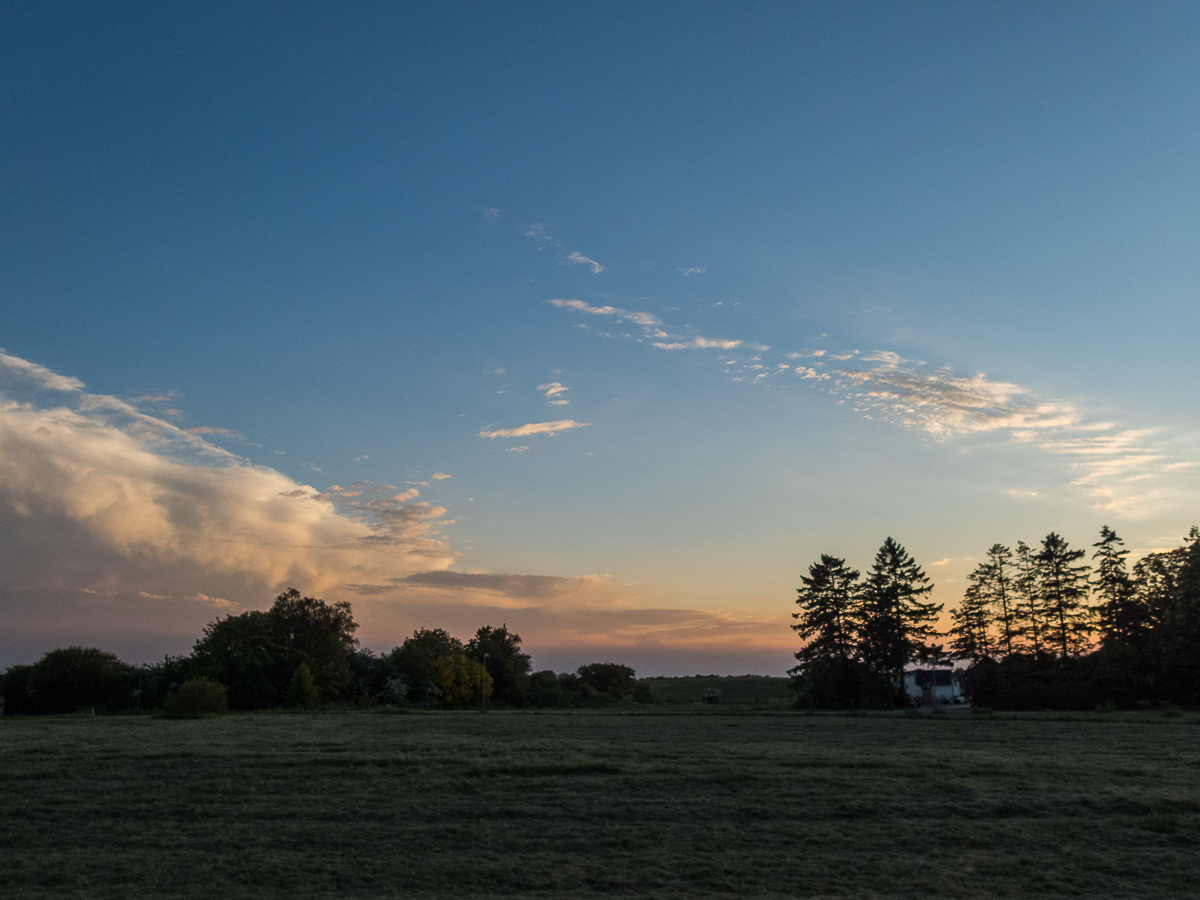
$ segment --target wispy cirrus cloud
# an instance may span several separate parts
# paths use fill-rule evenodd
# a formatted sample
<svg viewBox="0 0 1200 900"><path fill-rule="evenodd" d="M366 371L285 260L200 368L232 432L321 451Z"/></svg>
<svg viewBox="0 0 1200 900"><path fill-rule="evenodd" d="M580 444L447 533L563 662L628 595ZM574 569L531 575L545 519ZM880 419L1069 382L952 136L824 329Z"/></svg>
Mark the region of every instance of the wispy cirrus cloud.
<svg viewBox="0 0 1200 900"><path fill-rule="evenodd" d="M484 429L479 432L479 438L494 439L498 437L519 437L537 434L552 436L565 431L585 427L591 423L580 423L570 419L549 422L531 423L514 428L488 430Z"/></svg>
<svg viewBox="0 0 1200 900"><path fill-rule="evenodd" d="M743 341L739 340L710 339L697 336L685 341L667 342L655 342L654 346L661 349L670 350L705 349L732 349L742 346Z"/></svg>
<svg viewBox="0 0 1200 900"><path fill-rule="evenodd" d="M549 303L557 307L571 309L591 315L604 316L609 316L619 321L628 321L634 324L648 328L661 326L661 321L651 313L626 310L608 305L597 307L575 299L550 299Z"/></svg>
<svg viewBox="0 0 1200 900"><path fill-rule="evenodd" d="M537 221L531 223L524 235L530 238L538 245L538 249L555 248L560 254L560 263L566 265L584 265L590 267L593 274L599 274L604 271L605 267L595 260L585 256L577 251L567 251L563 243L550 234L545 224Z"/></svg>
<svg viewBox="0 0 1200 900"><path fill-rule="evenodd" d="M766 356L771 347L750 341L685 334L646 313L648 323L638 339L664 351L716 350L728 376L747 384L767 384L791 371L793 380L833 394L863 415L920 432L939 442L971 436L1029 446L1064 459L1069 471L1064 484L1078 490L1095 506L1135 516L1168 495L1156 485L1164 475L1184 469L1187 463L1157 447L1155 432L1120 428L1111 423L1090 421L1070 402L1048 398L1016 383L991 379L981 373L964 377L946 369L928 370L926 362L906 358L892 350L832 350L821 348L786 353L785 359L806 361L801 366L775 362ZM579 300L554 299L551 304L592 316L605 316L636 323L635 314L614 306L594 306ZM1047 495L1021 488L1022 496ZM724 355L737 349L739 359Z"/></svg>
<svg viewBox="0 0 1200 900"><path fill-rule="evenodd" d="M594 306L576 299L552 299L548 302L560 308L570 309L591 315L611 317L615 320L630 322L643 328L645 338L651 339L655 348L667 350L719 349L726 350L742 347L757 352L769 351L769 346L741 340L708 338L695 335L680 335L677 330L666 325L652 313L631 311L611 306Z"/></svg>
<svg viewBox="0 0 1200 900"><path fill-rule="evenodd" d="M564 263L589 266L593 274L598 274L604 271L604 266L592 259L584 256L576 251L572 251L564 258Z"/></svg>
<svg viewBox="0 0 1200 900"><path fill-rule="evenodd" d="M825 357L836 361L855 360L856 368L804 370L823 380L835 379L831 392L843 395L859 413L923 432L939 442L971 435L988 435L1033 447L1064 459L1073 475L1068 484L1081 490L1094 506L1131 515L1142 514L1165 493L1152 482L1182 465L1154 445L1157 432L1147 429L1121 429L1112 422L1090 421L1072 403L1044 397L1019 384L989 379L984 373L959 377L946 369L923 371L923 361L908 360L891 351L874 351L859 355L857 351ZM1016 488L1013 496L1036 497L1040 492Z"/></svg>
<svg viewBox="0 0 1200 900"><path fill-rule="evenodd" d="M223 436L241 439L241 434L228 429L206 426L196 426L198 427L187 428L183 430L190 434L203 435Z"/></svg>

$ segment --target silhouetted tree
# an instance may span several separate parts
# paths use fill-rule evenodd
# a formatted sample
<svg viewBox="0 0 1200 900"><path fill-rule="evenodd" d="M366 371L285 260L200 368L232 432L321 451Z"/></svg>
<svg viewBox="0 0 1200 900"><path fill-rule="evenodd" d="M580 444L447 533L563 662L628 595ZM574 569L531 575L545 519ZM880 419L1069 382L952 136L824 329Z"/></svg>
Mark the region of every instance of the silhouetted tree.
<svg viewBox="0 0 1200 900"><path fill-rule="evenodd" d="M1015 557L1015 576L1013 582L1015 597L1014 611L1018 630L1022 637L1022 650L1036 655L1044 650L1048 625L1040 591L1039 573L1037 559L1031 548L1022 541L1018 541Z"/></svg>
<svg viewBox="0 0 1200 900"><path fill-rule="evenodd" d="M904 691L904 668L911 661L932 662L941 656L942 646L930 643L939 634L934 625L944 606L926 601L932 590L928 577L902 546L889 537L878 552L862 592L861 653L870 669L888 679L897 697Z"/></svg>
<svg viewBox="0 0 1200 900"><path fill-rule="evenodd" d="M1127 572L1126 561L1129 552L1114 530L1102 525L1099 541L1092 545L1097 549L1092 558L1097 561L1092 586L1097 603L1098 621L1102 641L1105 646L1123 645L1140 651L1145 646L1154 623L1150 607L1138 594L1135 583Z"/></svg>
<svg viewBox="0 0 1200 900"><path fill-rule="evenodd" d="M76 647L52 650L32 665L10 667L4 674L0 688L4 698L4 709L7 714L25 714L67 713L89 709L108 711L129 710L136 704L137 669L121 661L115 655L96 648Z"/></svg>
<svg viewBox="0 0 1200 900"><path fill-rule="evenodd" d="M798 622L792 627L806 643L795 656L802 664L819 659L849 660L857 656L857 633L861 623L861 603L858 594L860 573L846 566L845 560L823 554L819 562L809 565L809 576L801 576L802 587L797 589L799 610L791 615Z"/></svg>
<svg viewBox="0 0 1200 900"><path fill-rule="evenodd" d="M481 688L490 696L493 681L479 662L469 658L462 643L442 629L422 629L417 631L398 648L394 649L387 659L394 671L408 680L408 700L419 705L461 707L479 702Z"/></svg>
<svg viewBox="0 0 1200 900"><path fill-rule="evenodd" d="M958 608L951 611L950 648L957 658L975 661L992 658L994 654L991 630L995 620L990 601L986 593L986 566L981 564L969 577L970 583Z"/></svg>
<svg viewBox="0 0 1200 900"><path fill-rule="evenodd" d="M579 667L576 674L581 681L595 691L606 694L616 700L620 700L628 696L632 697L637 685L635 670L627 666L614 663L594 663Z"/></svg>
<svg viewBox="0 0 1200 900"><path fill-rule="evenodd" d="M297 590L290 588L277 597L269 612L275 640L282 654L280 665L285 678L289 678L299 664L306 664L323 699L330 700L341 697L351 684L351 660L357 644L354 634L358 626L353 619L350 603L343 601L330 604L320 599L302 596Z"/></svg>
<svg viewBox="0 0 1200 900"><path fill-rule="evenodd" d="M261 611L250 611L236 616L228 616L205 626L203 635L195 644L192 655L195 670L200 675L212 678L226 686L230 707L241 710L269 708L278 704L281 698L281 660L284 654L275 637L275 627L270 615Z"/></svg>
<svg viewBox="0 0 1200 900"><path fill-rule="evenodd" d="M1042 549L1036 556L1038 576L1038 592L1049 623L1049 641L1063 657L1077 654L1087 647L1089 635L1094 630L1092 612L1087 605L1089 565L1075 563L1086 554L1082 549L1072 550L1064 539L1052 531L1043 541Z"/></svg>
<svg viewBox="0 0 1200 900"><path fill-rule="evenodd" d="M1157 643L1164 677L1164 686L1168 695L1181 702L1192 703L1200 702L1200 528L1193 526L1180 555L1181 560L1170 601L1164 613L1160 629L1162 633Z"/></svg>
<svg viewBox="0 0 1200 900"><path fill-rule="evenodd" d="M793 677L792 689L796 692L798 706L846 707L863 702L868 683L874 679L860 658L858 643L862 619L862 599L860 595L859 572L848 567L843 559L823 554L818 562L810 564L808 576L801 576L802 587L797 589L799 611L792 613L797 622L792 627L805 643L795 656L799 664L787 673Z"/></svg>
<svg viewBox="0 0 1200 900"><path fill-rule="evenodd" d="M996 650L1004 655L1010 655L1018 649L1020 632L1015 581L1016 576L1012 550L1006 546L998 543L988 548L986 560L980 567L979 591L989 606L992 618L997 631Z"/></svg>
<svg viewBox="0 0 1200 900"><path fill-rule="evenodd" d="M507 630L506 624L498 628L483 625L466 645L467 656L484 665L484 656L487 655L486 668L493 681L493 702L505 705L519 705L524 699L529 688L531 665L530 656L521 652L521 637Z"/></svg>

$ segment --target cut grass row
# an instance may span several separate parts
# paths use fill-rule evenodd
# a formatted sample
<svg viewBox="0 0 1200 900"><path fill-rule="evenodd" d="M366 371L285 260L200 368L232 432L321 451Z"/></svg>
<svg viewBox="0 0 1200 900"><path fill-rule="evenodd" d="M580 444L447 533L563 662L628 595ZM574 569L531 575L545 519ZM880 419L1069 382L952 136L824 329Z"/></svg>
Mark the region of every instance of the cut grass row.
<svg viewBox="0 0 1200 900"><path fill-rule="evenodd" d="M5 897L438 897L538 895L547 897L844 896L878 897L1193 896L1200 879L1200 724L1194 714L1055 717L743 715L706 711L673 714L605 711L230 716L209 721L169 721L142 717L9 719L0 723L0 874Z"/></svg>

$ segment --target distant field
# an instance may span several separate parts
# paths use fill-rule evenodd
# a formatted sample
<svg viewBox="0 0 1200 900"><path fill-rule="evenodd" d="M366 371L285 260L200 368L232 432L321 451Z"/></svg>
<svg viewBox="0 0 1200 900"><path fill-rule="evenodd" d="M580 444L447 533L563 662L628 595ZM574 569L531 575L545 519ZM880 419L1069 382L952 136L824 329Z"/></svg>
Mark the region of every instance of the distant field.
<svg viewBox="0 0 1200 900"><path fill-rule="evenodd" d="M700 704L707 691L717 691L717 706L756 706L783 709L791 707L795 697L789 686L792 680L785 677L753 676L699 676L672 678L644 678L638 680L650 687L657 703L671 705L691 705Z"/></svg>
<svg viewBox="0 0 1200 900"><path fill-rule="evenodd" d="M208 721L169 721L140 717L7 719L0 722L0 890L4 898L61 898L674 897L1195 897L1200 883L1200 723L1196 713L1002 717L965 714L851 717L702 709L677 711L594 711L397 714L243 715Z"/></svg>

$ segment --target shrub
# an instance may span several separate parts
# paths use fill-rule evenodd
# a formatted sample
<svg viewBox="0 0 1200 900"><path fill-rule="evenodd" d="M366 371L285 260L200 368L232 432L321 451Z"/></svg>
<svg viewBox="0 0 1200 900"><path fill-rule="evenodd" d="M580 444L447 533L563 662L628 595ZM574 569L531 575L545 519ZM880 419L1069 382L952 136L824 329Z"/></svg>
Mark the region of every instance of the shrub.
<svg viewBox="0 0 1200 900"><path fill-rule="evenodd" d="M163 713L166 718L204 718L216 716L226 711L228 704L227 692L225 686L207 677L197 677L186 680L178 690L169 695L164 703Z"/></svg>
<svg viewBox="0 0 1200 900"><path fill-rule="evenodd" d="M301 663L294 671L285 695L288 706L307 710L315 710L320 705L320 693L316 685L311 671L306 663Z"/></svg>

